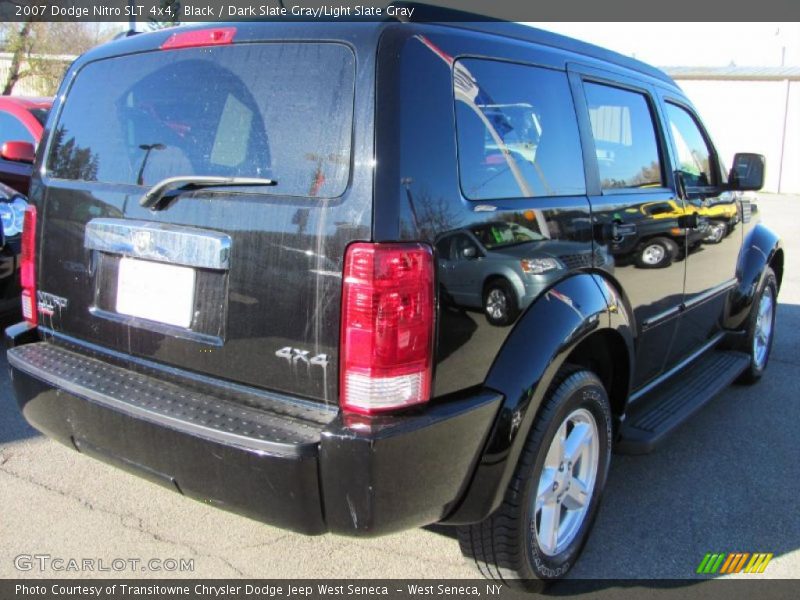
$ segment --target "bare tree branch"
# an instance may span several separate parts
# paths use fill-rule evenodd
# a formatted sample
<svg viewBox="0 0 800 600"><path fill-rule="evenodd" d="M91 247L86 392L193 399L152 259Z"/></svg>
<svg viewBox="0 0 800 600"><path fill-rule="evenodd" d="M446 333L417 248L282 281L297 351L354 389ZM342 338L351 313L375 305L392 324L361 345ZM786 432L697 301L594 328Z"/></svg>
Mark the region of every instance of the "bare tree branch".
<svg viewBox="0 0 800 600"><path fill-rule="evenodd" d="M34 80L34 86L41 95L51 95L55 92L70 62L62 57L84 52L102 40L99 30L92 31L86 24L75 22L45 22L28 20L23 22L13 23L8 22L0 23L0 31L4 34L5 42L3 50L11 54L8 72L2 84L2 94L10 94L21 79ZM9 3L15 0L0 0L0 3Z"/></svg>

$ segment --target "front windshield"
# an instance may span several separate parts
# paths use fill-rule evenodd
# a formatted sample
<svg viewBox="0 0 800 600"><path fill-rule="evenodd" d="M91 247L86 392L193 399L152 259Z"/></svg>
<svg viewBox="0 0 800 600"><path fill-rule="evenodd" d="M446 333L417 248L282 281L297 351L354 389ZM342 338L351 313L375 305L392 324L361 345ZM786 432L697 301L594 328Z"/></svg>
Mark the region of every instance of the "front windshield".
<svg viewBox="0 0 800 600"><path fill-rule="evenodd" d="M473 235L488 249L494 249L506 247L518 244L540 241L546 239L544 236L516 223L505 223L495 222L472 228Z"/></svg>

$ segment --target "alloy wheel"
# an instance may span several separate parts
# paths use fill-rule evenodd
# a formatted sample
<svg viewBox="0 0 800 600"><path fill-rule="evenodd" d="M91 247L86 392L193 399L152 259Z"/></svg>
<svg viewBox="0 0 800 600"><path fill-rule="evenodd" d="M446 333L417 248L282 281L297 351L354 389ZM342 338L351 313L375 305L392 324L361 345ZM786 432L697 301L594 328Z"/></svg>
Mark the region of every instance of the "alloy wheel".
<svg viewBox="0 0 800 600"><path fill-rule="evenodd" d="M642 261L648 265L656 265L660 263L665 259L666 251L661 245L653 244L646 247L642 252Z"/></svg>
<svg viewBox="0 0 800 600"><path fill-rule="evenodd" d="M486 304L486 312L492 319L501 320L505 315L507 311L508 302L505 294L501 289L495 288L488 293Z"/></svg>
<svg viewBox="0 0 800 600"><path fill-rule="evenodd" d="M716 243L723 239L725 233L726 227L723 223L715 223L710 226L710 228L708 239L713 242Z"/></svg>
<svg viewBox="0 0 800 600"><path fill-rule="evenodd" d="M599 463L599 439L596 421L591 412L582 408L574 411L562 422L553 439L546 455L536 494L532 527L539 547L545 555L554 556L564 551L574 539L586 518L596 481Z"/></svg>
<svg viewBox="0 0 800 600"><path fill-rule="evenodd" d="M770 341L773 331L774 302L771 288L767 286L764 290L759 302L757 318L755 328L755 333L753 337L753 357L756 368L760 369L765 366L770 345Z"/></svg>

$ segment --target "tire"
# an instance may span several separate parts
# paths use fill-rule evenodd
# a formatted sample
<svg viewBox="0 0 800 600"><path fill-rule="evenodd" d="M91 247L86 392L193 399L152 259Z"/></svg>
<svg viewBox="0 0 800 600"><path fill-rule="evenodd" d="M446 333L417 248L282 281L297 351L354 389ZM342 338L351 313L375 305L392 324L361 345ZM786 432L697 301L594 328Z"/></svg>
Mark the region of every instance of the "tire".
<svg viewBox="0 0 800 600"><path fill-rule="evenodd" d="M750 362L747 368L737 379L737 383L746 384L753 384L761 378L768 364L774 337L775 321L777 305L777 280L772 269L767 267L762 283L751 306L746 335L737 349L749 354Z"/></svg>
<svg viewBox="0 0 800 600"><path fill-rule="evenodd" d="M510 284L505 279L499 279L490 282L486 287L483 298L483 307L484 313L488 322L493 325L500 326L508 325L516 319L518 312L518 305L514 291Z"/></svg>
<svg viewBox="0 0 800 600"><path fill-rule="evenodd" d="M729 231L729 227L725 222L719 221L712 221L710 226L709 235L703 239L704 243L717 244L721 242L727 235Z"/></svg>
<svg viewBox="0 0 800 600"><path fill-rule="evenodd" d="M671 264L678 254L679 249L677 244L671 239L664 237L656 237L648 240L640 245L637 251L635 259L635 264L641 268L665 268Z"/></svg>
<svg viewBox="0 0 800 600"><path fill-rule="evenodd" d="M607 477L612 441L612 416L606 391L597 376L592 372L574 367L562 370L551 387L529 434L502 504L491 516L481 523L458 527L458 537L462 553L484 577L529 591L542 591L548 580L558 579L571 568L584 546L594 520ZM589 433L587 444L571 468L573 477L583 478L588 494L584 495L569 474L569 467L563 464L557 448L551 444L564 427L568 444L572 434ZM546 532L554 530L541 523L546 514L555 515L556 510L564 530L554 529L563 536L553 544ZM582 508L576 504L574 490L585 500ZM560 497L556 487L549 487L550 479L562 489ZM595 468L593 482L588 475L593 464ZM542 498L546 502L539 508Z"/></svg>

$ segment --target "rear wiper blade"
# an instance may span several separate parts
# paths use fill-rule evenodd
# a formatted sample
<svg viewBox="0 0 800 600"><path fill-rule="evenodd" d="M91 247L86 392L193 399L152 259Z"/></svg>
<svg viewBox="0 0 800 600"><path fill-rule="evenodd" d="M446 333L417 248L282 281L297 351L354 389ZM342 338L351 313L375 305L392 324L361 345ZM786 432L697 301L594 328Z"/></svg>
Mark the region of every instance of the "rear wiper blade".
<svg viewBox="0 0 800 600"><path fill-rule="evenodd" d="M237 177L200 176L177 176L164 179L157 183L140 199L140 206L154 210L160 210L169 204L164 200L171 201L181 193L210 187L259 186L277 186L277 181L272 179Z"/></svg>

